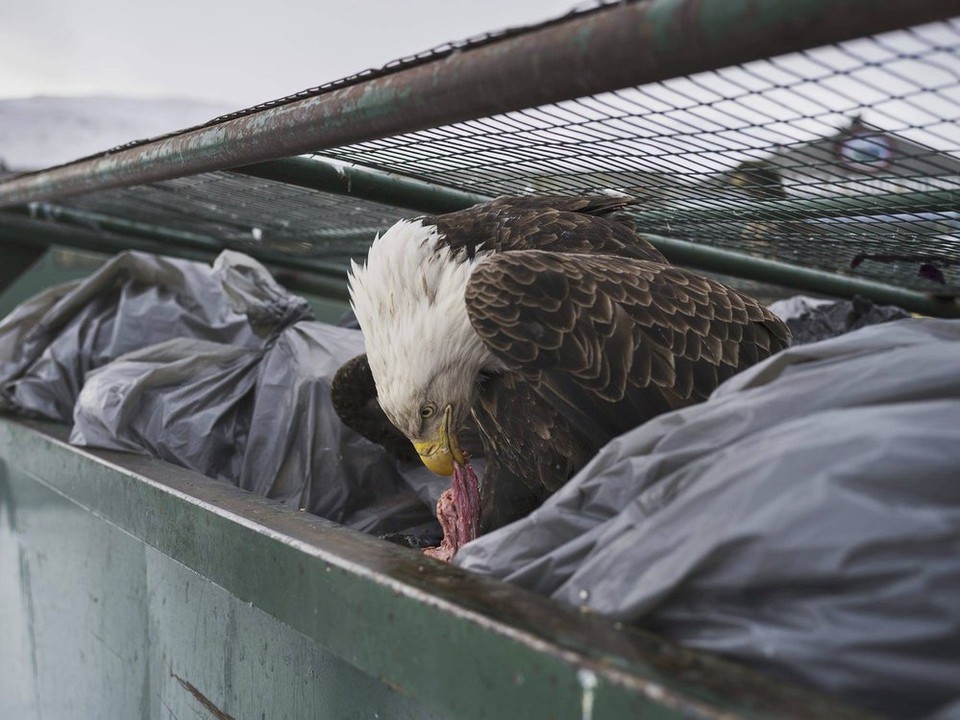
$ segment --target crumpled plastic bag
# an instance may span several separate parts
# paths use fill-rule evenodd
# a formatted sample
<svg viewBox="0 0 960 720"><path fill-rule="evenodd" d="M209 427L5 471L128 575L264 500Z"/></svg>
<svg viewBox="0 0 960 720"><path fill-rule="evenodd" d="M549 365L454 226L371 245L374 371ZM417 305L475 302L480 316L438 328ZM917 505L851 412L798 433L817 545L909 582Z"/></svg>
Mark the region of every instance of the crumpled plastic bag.
<svg viewBox="0 0 960 720"><path fill-rule="evenodd" d="M732 657L767 672L811 685L871 710L894 717L921 717L960 695L960 321L903 320L866 328L831 340L790 348L723 383L706 403L661 416L609 443L590 464L532 515L462 547L455 561L466 569L499 577L572 605L639 624L686 645Z"/></svg>
<svg viewBox="0 0 960 720"><path fill-rule="evenodd" d="M130 251L114 257L85 280L51 288L18 307L0 323L0 410L35 418L69 422L86 373L127 353L174 338L193 338L253 349L261 347L287 325L312 316L306 301L280 287L259 263L240 253L225 251L211 265Z"/></svg>
<svg viewBox="0 0 960 720"><path fill-rule="evenodd" d="M131 353L90 373L77 402L70 440L73 444L146 453L232 483L250 491L364 531L379 534L431 529L432 514L405 480L396 463L383 450L342 424L332 409L329 390L334 373L345 360L364 351L360 332L315 322L299 322L286 329L269 345L257 350L190 339L175 339Z"/></svg>
<svg viewBox="0 0 960 720"><path fill-rule="evenodd" d="M211 265L133 252L119 254L86 280L53 288L22 304L0 324L0 410L45 419L75 423L70 437L73 444L149 454L376 535L407 532L435 538L440 528L417 494L423 482L413 467L403 471L382 450L340 423L330 403L330 382L338 366L364 349L361 332L313 322L307 301L283 289L258 262L242 254L226 251Z"/></svg>
<svg viewBox="0 0 960 720"><path fill-rule="evenodd" d="M909 312L897 306L877 304L867 298L856 296L850 300L828 300L802 296L795 296L771 304L768 308L785 321L791 332L791 345L800 345L827 339L871 325L911 317Z"/></svg>
<svg viewBox="0 0 960 720"><path fill-rule="evenodd" d="M89 373L76 403L73 428L69 440L72 444L146 454L189 468L208 476L236 484L242 469L242 449L246 444L250 423L250 410L262 351L189 338L177 338L132 352Z"/></svg>

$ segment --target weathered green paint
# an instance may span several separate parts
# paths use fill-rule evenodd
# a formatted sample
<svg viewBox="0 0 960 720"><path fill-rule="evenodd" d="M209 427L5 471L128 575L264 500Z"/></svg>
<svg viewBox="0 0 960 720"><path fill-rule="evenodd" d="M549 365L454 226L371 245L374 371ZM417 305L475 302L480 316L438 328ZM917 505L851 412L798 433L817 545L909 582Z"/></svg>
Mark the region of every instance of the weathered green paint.
<svg viewBox="0 0 960 720"><path fill-rule="evenodd" d="M187 682L223 713L236 718L356 717L581 718L585 692L592 698L593 718L765 717L850 719L864 716L807 693L589 615L582 615L504 584L470 574L170 465L140 456L78 450L60 442L64 429L0 419L0 589L0 630L14 641L0 657L0 703L21 713L10 717L191 717L204 715ZM582 681L593 676L597 686L590 690Z"/></svg>
<svg viewBox="0 0 960 720"><path fill-rule="evenodd" d="M376 169L319 157L298 157L280 159L237 168L233 172L336 194L349 196L426 213L442 213L460 209L490 199L482 195L462 191Z"/></svg>
<svg viewBox="0 0 960 720"><path fill-rule="evenodd" d="M678 200L672 205L654 210L630 213L640 228L661 225L692 225L713 222L745 222L762 221L775 226L779 222L796 222L813 219L939 212L957 212L960 207L960 189L877 194L862 194L854 196L836 196L821 198L781 200L759 200L745 197L737 199L721 196L692 196ZM838 234L842 232L843 225L831 225Z"/></svg>
<svg viewBox="0 0 960 720"><path fill-rule="evenodd" d="M897 305L909 311L937 317L960 317L960 302L954 299L941 299L934 296L860 278L826 272L761 258L710 246L656 235L643 235L673 263L697 269L733 275L742 278L775 284L803 291L850 298L858 295L869 298L879 303Z"/></svg>
<svg viewBox="0 0 960 720"><path fill-rule="evenodd" d="M0 185L0 207L123 185L137 184L265 161L634 86L944 18L957 14L956 0L794 0L786 5L782 0L651 0L615 4L559 22L439 57L435 60L223 121L110 154L8 180Z"/></svg>
<svg viewBox="0 0 960 720"><path fill-rule="evenodd" d="M0 716L6 720L74 719L133 720L169 720L177 718L295 719L393 718L400 720L443 717L326 651L309 639L160 552L76 504L8 462L0 468L0 676Z"/></svg>
<svg viewBox="0 0 960 720"><path fill-rule="evenodd" d="M181 243L162 228L143 224L134 232L123 219L98 214L99 230L95 231L53 220L32 219L16 212L0 211L0 238L42 248L58 245L111 255L127 250L169 255L194 260L209 261L227 247L211 240L210 247L197 243ZM261 249L243 247L242 251L261 261L283 279L283 284L294 290L300 289L335 300L346 300L345 267L333 264ZM294 273L282 273L283 269L295 271ZM64 212L61 217L74 214Z"/></svg>

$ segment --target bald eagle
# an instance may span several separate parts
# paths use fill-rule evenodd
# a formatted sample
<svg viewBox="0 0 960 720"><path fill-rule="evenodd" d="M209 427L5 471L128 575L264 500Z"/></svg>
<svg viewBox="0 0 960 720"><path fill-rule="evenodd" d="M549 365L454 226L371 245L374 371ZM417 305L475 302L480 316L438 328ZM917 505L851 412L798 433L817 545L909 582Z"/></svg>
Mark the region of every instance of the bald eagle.
<svg viewBox="0 0 960 720"><path fill-rule="evenodd" d="M557 490L609 440L664 412L702 401L726 378L787 346L788 330L779 319L750 297L692 272L672 266L649 242L614 216L631 201L624 196L559 197L504 197L450 214L399 221L372 243L364 266L353 262L349 278L350 301L366 340L366 355L347 363L335 382L334 403L346 423L384 443L391 431L372 429L370 415L380 413L408 440L428 469L454 477L454 495L442 499L437 511L449 537L450 513L469 529L466 538L446 539L445 557L451 557L461 542L524 516ZM486 464L476 503L462 481L468 463L460 442L465 432L478 436ZM379 408L368 408L364 421L342 386L365 377L368 396L375 396Z"/></svg>

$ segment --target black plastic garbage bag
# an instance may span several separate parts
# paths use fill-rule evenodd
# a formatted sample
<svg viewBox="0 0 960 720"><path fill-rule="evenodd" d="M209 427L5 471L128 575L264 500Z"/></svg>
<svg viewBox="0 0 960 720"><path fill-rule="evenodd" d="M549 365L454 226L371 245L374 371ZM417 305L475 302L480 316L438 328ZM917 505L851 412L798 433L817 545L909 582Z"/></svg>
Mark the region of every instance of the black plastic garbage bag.
<svg viewBox="0 0 960 720"><path fill-rule="evenodd" d="M259 263L240 253L226 251L211 265L136 252L119 254L84 281L54 287L20 306L0 323L0 410L32 417L69 422L86 373L126 353L174 338L194 338L253 349L261 347L287 325L312 316L307 302L278 285Z"/></svg>
<svg viewBox="0 0 960 720"><path fill-rule="evenodd" d="M910 313L900 307L887 305L878 305L867 298L856 296L850 300L825 300L802 296L796 296L770 304L770 310L785 321L791 332L791 345L799 345L827 339L867 326L910 317Z"/></svg>
<svg viewBox="0 0 960 720"><path fill-rule="evenodd" d="M589 465L531 516L466 545L456 556L460 566L506 579L568 603L645 626L686 645L730 656L768 672L805 682L867 708L895 717L921 717L960 696L960 321L904 320L866 328L828 341L788 349L723 384L706 403L661 416L608 444Z"/></svg>

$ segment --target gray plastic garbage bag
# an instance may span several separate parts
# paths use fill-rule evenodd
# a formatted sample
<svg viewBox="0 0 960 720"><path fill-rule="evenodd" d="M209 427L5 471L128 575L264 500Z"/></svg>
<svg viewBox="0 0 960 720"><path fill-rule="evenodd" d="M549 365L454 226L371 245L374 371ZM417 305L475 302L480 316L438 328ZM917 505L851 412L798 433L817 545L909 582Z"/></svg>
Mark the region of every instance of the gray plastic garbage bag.
<svg viewBox="0 0 960 720"><path fill-rule="evenodd" d="M149 454L368 532L382 534L410 532L429 537L440 529L418 495L422 482L405 483L406 474L384 452L341 424L329 403L330 378L342 362L364 351L360 331L298 321L311 317L307 302L283 289L258 262L242 254L226 251L211 265L132 252L117 256L86 280L50 289L20 306L0 324L0 411L74 423L71 439L74 444Z"/></svg>
<svg viewBox="0 0 960 720"><path fill-rule="evenodd" d="M260 364L248 438L239 479L240 486L356 528L377 533L399 532L408 527L431 521L431 513L406 484L396 463L379 447L343 425L333 409L329 392L335 372L345 361L365 351L361 332L315 322L302 322L284 330ZM371 516L370 508L381 500L388 503ZM386 514L394 518L388 524L374 522Z"/></svg>
<svg viewBox="0 0 960 720"><path fill-rule="evenodd" d="M462 547L456 561L467 569L501 577L568 603L645 626L687 645L732 657L765 671L810 684L864 707L893 717L921 717L960 696L960 321L904 320L866 328L831 340L789 349L725 382L706 403L661 416L609 443L588 466L532 515Z"/></svg>
<svg viewBox="0 0 960 720"><path fill-rule="evenodd" d="M0 325L0 410L28 416L67 422L72 418L74 405L86 373L126 353L178 337L195 338L253 349L260 347L284 327L311 314L307 302L283 289L258 262L240 253L225 251L211 265L136 252L119 254L85 280L53 288L18 307Z"/></svg>
<svg viewBox="0 0 960 720"><path fill-rule="evenodd" d="M147 454L235 484L242 470L242 449L246 444L250 422L250 412L262 351L187 338L178 338L132 352L88 374L77 401L70 439L71 444Z"/></svg>
<svg viewBox="0 0 960 720"><path fill-rule="evenodd" d="M361 332L314 322L300 322L284 330L269 344L257 350L182 337L130 353L88 374L77 402L70 442L79 445L146 453L366 532L377 534L406 533L435 536L439 529L430 511L406 481L403 473L382 449L343 425L332 409L329 390L335 372L344 361L364 351Z"/></svg>

